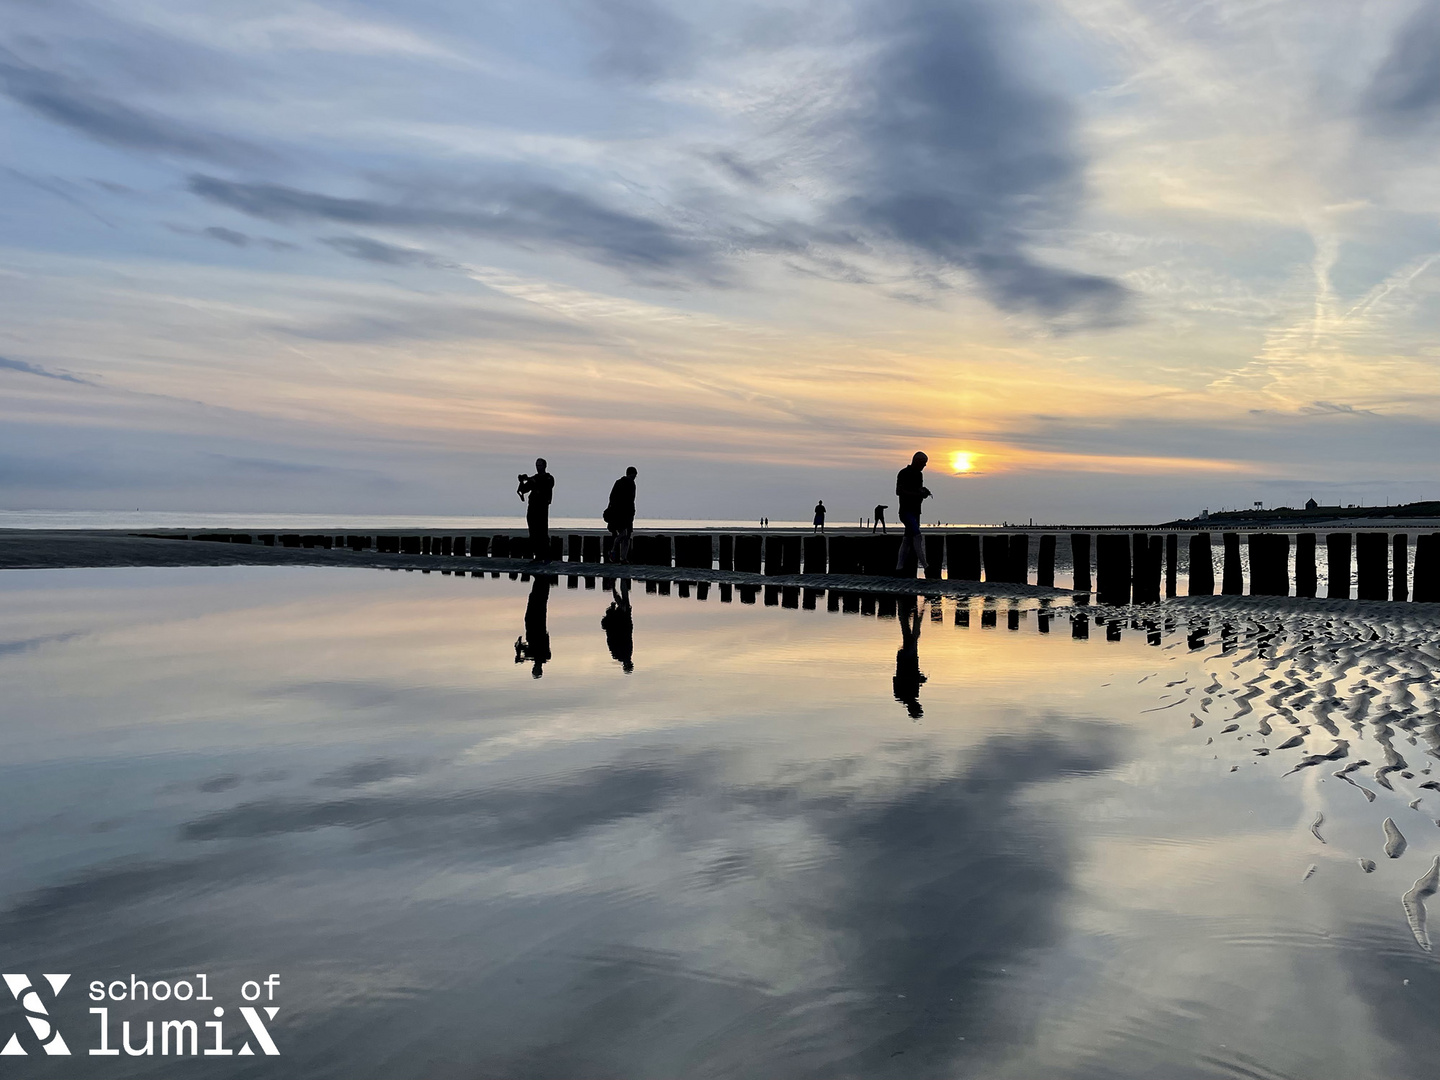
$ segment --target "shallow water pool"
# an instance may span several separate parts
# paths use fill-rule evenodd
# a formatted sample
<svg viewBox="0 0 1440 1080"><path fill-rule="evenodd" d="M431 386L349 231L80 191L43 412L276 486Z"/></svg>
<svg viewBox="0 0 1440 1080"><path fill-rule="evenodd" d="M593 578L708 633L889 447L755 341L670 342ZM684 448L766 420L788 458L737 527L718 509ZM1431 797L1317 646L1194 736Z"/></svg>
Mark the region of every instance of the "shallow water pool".
<svg viewBox="0 0 1440 1080"><path fill-rule="evenodd" d="M531 581L322 567L28 571L0 573L0 831L0 962L37 992L4 994L0 1042L15 1032L14 1076L573 1077L1430 1077L1440 1041L1425 880L1440 849L1435 632L1422 608L1188 602L1117 614L994 599L901 599L580 580ZM58 994L42 973L70 973Z"/></svg>

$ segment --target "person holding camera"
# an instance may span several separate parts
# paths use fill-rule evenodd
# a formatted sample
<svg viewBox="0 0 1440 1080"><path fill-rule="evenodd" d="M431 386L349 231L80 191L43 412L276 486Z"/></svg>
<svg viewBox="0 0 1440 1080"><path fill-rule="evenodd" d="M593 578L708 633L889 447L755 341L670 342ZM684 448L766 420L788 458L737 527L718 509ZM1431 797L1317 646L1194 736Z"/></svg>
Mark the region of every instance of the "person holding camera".
<svg viewBox="0 0 1440 1080"><path fill-rule="evenodd" d="M517 494L523 499L529 494L526 518L529 531L533 563L550 562L550 541L548 525L549 508L553 497L554 477L546 471L547 463L545 459L537 458L535 475L518 474Z"/></svg>

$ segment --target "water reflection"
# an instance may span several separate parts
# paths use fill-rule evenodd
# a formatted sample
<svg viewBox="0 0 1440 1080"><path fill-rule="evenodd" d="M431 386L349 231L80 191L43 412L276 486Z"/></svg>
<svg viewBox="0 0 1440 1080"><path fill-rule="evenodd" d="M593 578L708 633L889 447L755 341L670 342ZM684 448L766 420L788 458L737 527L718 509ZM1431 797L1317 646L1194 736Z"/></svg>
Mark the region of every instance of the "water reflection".
<svg viewBox="0 0 1440 1080"><path fill-rule="evenodd" d="M1212 603L1144 613L919 597L798 594L794 606L709 603L702 583L648 596L622 580L591 593L532 582L345 571L85 571L0 578L0 674L7 688L0 781L0 935L9 971L74 971L76 981L207 972L216 986L281 971L285 996L274 1025L286 1076L1114 1076L1425 1076L1438 1039L1426 1018L1440 980L1411 917L1437 843L1440 656L1428 615ZM84 1056L93 1020L83 994L56 999L56 1021L78 1054L52 1063L36 1051L24 1065L34 1076L265 1075L262 1061ZM115 1007L115 1020L205 1015ZM633 665L636 606L646 635L644 665ZM25 1031L13 1001L0 1029ZM895 726L896 702L925 724Z"/></svg>
<svg viewBox="0 0 1440 1080"><path fill-rule="evenodd" d="M621 664L623 672L630 674L634 671L633 656L634 649L633 632L634 626L629 594L631 585L629 578L619 580L618 586L611 585L611 602L601 620L611 658ZM682 597L688 595L688 590L682 585Z"/></svg>
<svg viewBox="0 0 1440 1080"><path fill-rule="evenodd" d="M524 633L516 641L514 647L516 664L532 663L532 677L539 680L542 676L544 664L551 659L550 639L547 620L550 589L559 579L543 574L534 576L524 615Z"/></svg>
<svg viewBox="0 0 1440 1080"><path fill-rule="evenodd" d="M899 606L899 618L903 644L896 654L896 667L892 683L895 699L906 707L908 715L913 719L920 719L923 715L923 709L918 699L921 685L928 680L919 667L918 645L922 622L918 600L914 597L904 597Z"/></svg>

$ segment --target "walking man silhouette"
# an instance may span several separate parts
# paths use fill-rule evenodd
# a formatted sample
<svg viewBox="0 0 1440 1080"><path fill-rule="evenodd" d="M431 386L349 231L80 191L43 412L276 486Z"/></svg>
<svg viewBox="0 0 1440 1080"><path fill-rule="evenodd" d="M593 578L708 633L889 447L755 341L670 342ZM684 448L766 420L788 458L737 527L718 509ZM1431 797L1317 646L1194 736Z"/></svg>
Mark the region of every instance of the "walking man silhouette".
<svg viewBox="0 0 1440 1080"><path fill-rule="evenodd" d="M607 562L628 562L633 534L635 511L637 469L632 465L612 486L607 507L602 515L611 534L606 543L605 558Z"/></svg>
<svg viewBox="0 0 1440 1080"><path fill-rule="evenodd" d="M926 567L926 562L923 539L920 533L919 517L923 500L931 496L931 492L923 485L923 471L929 457L921 451L913 455L912 464L898 471L895 491L899 501L899 515L905 531L897 562L896 570L904 570L907 556L913 549L918 567Z"/></svg>
<svg viewBox="0 0 1440 1080"><path fill-rule="evenodd" d="M874 516L872 523L872 534L878 526L882 533L887 532L884 512L887 508L888 504L880 504L875 507Z"/></svg>
<svg viewBox="0 0 1440 1080"><path fill-rule="evenodd" d="M824 532L826 509L822 500L817 502L814 512L814 517L813 524L815 532Z"/></svg>
<svg viewBox="0 0 1440 1080"><path fill-rule="evenodd" d="M550 562L550 544L548 524L548 514L553 495L554 477L546 471L547 463L544 458L536 458L536 475L520 474L518 478L517 493L523 500L526 494L530 495L526 515L531 545L532 563Z"/></svg>

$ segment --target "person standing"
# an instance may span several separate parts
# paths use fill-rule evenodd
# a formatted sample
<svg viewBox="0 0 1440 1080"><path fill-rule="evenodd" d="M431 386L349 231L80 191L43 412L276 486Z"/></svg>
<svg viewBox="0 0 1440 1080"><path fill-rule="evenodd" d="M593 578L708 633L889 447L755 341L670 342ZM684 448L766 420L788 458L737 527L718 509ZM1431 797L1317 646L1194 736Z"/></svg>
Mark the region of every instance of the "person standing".
<svg viewBox="0 0 1440 1080"><path fill-rule="evenodd" d="M607 562L628 562L633 535L633 528L636 511L636 477L639 471L632 465L612 486L607 507L602 516L611 534L606 543L605 558Z"/></svg>
<svg viewBox="0 0 1440 1080"><path fill-rule="evenodd" d="M919 517L923 500L931 496L931 492L923 484L923 471L928 461L928 456L922 452L915 452L911 464L898 472L895 491L899 501L899 515L905 531L897 561L897 570L904 570L907 554L914 550L917 567L926 567L926 562L923 539L920 533Z"/></svg>
<svg viewBox="0 0 1440 1080"><path fill-rule="evenodd" d="M883 534L888 531L886 527L886 521L884 513L889 504L880 504L875 507L874 514L872 521L872 534L878 527Z"/></svg>
<svg viewBox="0 0 1440 1080"><path fill-rule="evenodd" d="M554 490L554 477L546 471L548 462L542 458L536 458L536 475L519 474L517 492L522 499L529 493L526 518L530 536L532 563L550 562L550 542L548 524L548 516Z"/></svg>
<svg viewBox="0 0 1440 1080"><path fill-rule="evenodd" d="M815 532L824 532L826 509L822 499L815 506L813 524Z"/></svg>

